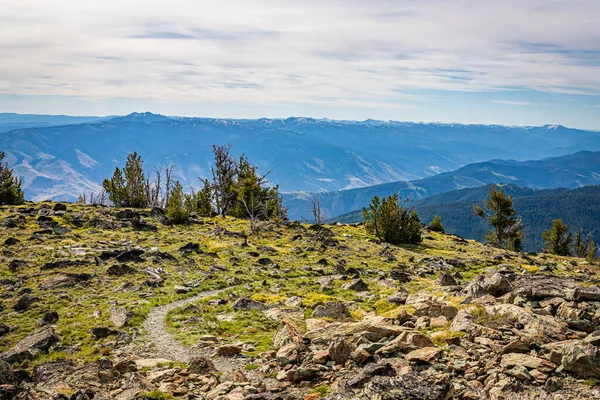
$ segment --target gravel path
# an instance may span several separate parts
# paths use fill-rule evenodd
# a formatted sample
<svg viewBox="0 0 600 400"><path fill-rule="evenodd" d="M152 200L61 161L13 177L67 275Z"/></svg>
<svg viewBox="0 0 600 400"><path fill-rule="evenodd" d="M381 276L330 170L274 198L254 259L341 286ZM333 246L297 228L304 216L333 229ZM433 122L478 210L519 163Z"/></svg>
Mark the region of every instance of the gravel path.
<svg viewBox="0 0 600 400"><path fill-rule="evenodd" d="M176 308L182 307L200 300L207 297L214 296L230 288L230 287L222 289L201 292L194 296L172 302L162 306L157 307L151 310L147 318L143 324L143 327L148 333L149 338L155 346L156 357L160 358L187 363L195 356L201 355L209 357L213 356L214 348L207 348L197 349L185 346L175 339L167 332L166 319L167 313ZM236 360L220 358L213 358L216 368L222 371L228 370L236 366Z"/></svg>

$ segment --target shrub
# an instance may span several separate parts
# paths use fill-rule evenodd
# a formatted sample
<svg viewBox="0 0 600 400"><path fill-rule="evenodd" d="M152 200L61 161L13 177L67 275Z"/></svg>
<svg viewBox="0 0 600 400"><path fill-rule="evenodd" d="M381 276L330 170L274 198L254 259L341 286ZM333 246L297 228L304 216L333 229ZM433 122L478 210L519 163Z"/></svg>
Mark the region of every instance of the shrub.
<svg viewBox="0 0 600 400"><path fill-rule="evenodd" d="M441 222L441 219L439 215L437 213L431 222L430 221L429 227L432 231L439 232L444 232L445 230Z"/></svg>
<svg viewBox="0 0 600 400"><path fill-rule="evenodd" d="M24 200L24 195L21 187L22 181L13 175L13 170L8 168L8 163L1 164L5 156L4 152L0 152L0 205L14 205L23 204Z"/></svg>
<svg viewBox="0 0 600 400"><path fill-rule="evenodd" d="M417 244L422 242L420 219L415 211L406 209L400 204L400 200L399 195L395 194L387 198L379 199L376 195L373 199L369 209L363 207L363 214L365 227L368 233L373 234L388 243L393 244Z"/></svg>

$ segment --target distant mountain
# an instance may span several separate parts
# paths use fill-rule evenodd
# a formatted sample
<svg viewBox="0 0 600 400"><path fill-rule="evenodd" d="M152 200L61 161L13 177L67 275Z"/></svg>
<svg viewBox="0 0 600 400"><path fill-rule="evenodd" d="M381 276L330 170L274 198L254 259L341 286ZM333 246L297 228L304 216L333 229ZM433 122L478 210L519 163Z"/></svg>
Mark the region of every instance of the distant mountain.
<svg viewBox="0 0 600 400"><path fill-rule="evenodd" d="M415 201L441 193L449 192L457 189L478 187L493 183L507 183L525 187L540 189L545 188L577 188L583 186L600 184L600 152L583 151L574 154L533 161L515 161L495 160L471 164L454 171L419 180L407 182L398 182L357 189L324 193L320 195L322 206L328 215L335 216L358 210L369 204L374 196L388 196L396 192L403 198L410 198ZM301 193L286 195L286 203L294 210L309 210L310 195Z"/></svg>
<svg viewBox="0 0 600 400"><path fill-rule="evenodd" d="M76 117L60 115L44 115L26 114L4 113L0 113L0 133L7 132L18 129L37 127L43 127L67 125L74 124L91 123L100 121L107 118L95 117Z"/></svg>
<svg viewBox="0 0 600 400"><path fill-rule="evenodd" d="M80 192L97 190L102 179L111 175L115 165L122 165L128 152L138 151L148 167L167 162L177 165L176 177L185 187L198 186L198 177L207 177L210 173L212 145L231 143L235 154L244 153L264 171L271 171L269 177L284 192L316 192L358 188L390 182L416 180L456 169L468 164L495 158L526 160L587 149L600 151L600 133L570 129L560 126L525 127L443 124L422 124L375 121L338 121L301 118L244 120L173 117L167 117L150 113L136 113L125 116L73 125L74 120L68 120L64 126L30 127L0 134L0 148L7 153L7 159L24 181L26 197L32 199L74 200ZM351 210L352 203L341 207L331 206L328 211L338 213ZM294 216L302 216L305 203L291 211ZM23 124L43 123L28 115ZM290 196L292 205L299 194Z"/></svg>
<svg viewBox="0 0 600 400"><path fill-rule="evenodd" d="M551 226L552 220L560 218L568 225L573 233L581 226L585 233L592 232L596 243L600 245L600 230L598 226L600 219L600 186L588 186L576 189L550 189L540 190L520 187L515 185L501 185L505 193L513 196L515 208L523 220L525 237L523 242L524 250L529 251L541 251L543 244L541 236L542 232ZM446 231L470 239L485 241L484 237L488 229L486 222L473 214L473 204L483 205L491 185L487 185L477 188L457 190L425 198L416 205L416 209L423 223L429 223L435 215L439 214ZM335 219L346 223L350 223L362 221L362 212L352 212Z"/></svg>

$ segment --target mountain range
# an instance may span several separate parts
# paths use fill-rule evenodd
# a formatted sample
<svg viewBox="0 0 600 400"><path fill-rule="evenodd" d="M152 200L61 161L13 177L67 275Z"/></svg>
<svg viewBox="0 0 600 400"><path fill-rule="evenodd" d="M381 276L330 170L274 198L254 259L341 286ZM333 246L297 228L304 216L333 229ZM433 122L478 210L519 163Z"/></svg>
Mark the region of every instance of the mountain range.
<svg viewBox="0 0 600 400"><path fill-rule="evenodd" d="M286 203L290 205L292 217L305 216L306 200L312 192L323 192L323 197L333 199L327 205L328 216L338 215L361 206L374 185L403 181L413 182L393 185L412 185L419 180L432 178L441 173L457 170L466 165L495 158L524 160L563 155L582 150L600 150L600 133L571 129L562 126L522 127L397 122L391 121L339 121L302 118L248 120L170 117L149 113L134 113L123 117L62 117L0 115L0 132L12 126L18 128L0 134L0 148L7 153L6 159L23 180L26 197L33 200L73 200L83 192L97 191L103 178L110 176L115 167L123 164L128 152L136 151L141 155L147 169L169 162L176 165L175 175L185 187L198 186L198 179L209 176L212 159L212 144L232 143L234 155L244 153L265 172L270 171L269 179L286 193ZM447 190L490 183L490 179L467 178L465 183L457 177L454 182L439 188ZM580 184L594 184L597 179L582 167ZM434 188L425 188L420 197L434 194ZM527 178L520 175L518 185ZM511 169L510 161L502 169ZM509 177L515 174L500 172ZM572 178L566 174L564 182Z"/></svg>
<svg viewBox="0 0 600 400"><path fill-rule="evenodd" d="M324 193L318 194L324 212L331 218L356 210L368 205L374 196L385 197L397 192L402 198L416 201L437 194L465 188L475 188L494 183L508 183L520 186L538 189L549 188L577 188L583 186L600 184L600 152L582 151L573 154L530 161L494 160L467 165L457 170L418 180L396 182L362 188ZM303 216L307 216L314 194L296 193L286 195L286 203L294 212L306 210Z"/></svg>

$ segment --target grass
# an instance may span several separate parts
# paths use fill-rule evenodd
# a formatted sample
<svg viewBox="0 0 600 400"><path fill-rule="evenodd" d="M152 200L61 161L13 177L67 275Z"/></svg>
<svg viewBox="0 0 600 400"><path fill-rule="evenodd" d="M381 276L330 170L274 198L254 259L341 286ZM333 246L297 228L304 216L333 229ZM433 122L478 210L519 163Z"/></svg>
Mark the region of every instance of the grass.
<svg viewBox="0 0 600 400"><path fill-rule="evenodd" d="M39 329L39 322L45 311L52 309L60 314L56 329L61 338L61 349L24 363L23 367L30 369L42 362L62 357L87 362L96 360L108 352L116 338L95 339L89 331L95 327L113 327L110 321L109 305L112 301L135 312L128 326L118 329L141 341L145 339L139 328L151 309L202 291L228 287L234 280L240 284L216 297L227 301L226 305L214 306L206 299L195 304L198 309L175 309L167 317L168 331L184 344L195 345L203 334L217 335L222 343L244 342L254 346L253 355L270 348L273 336L279 325L260 312L234 311L229 304L238 297L246 296L274 307L283 307L285 302L295 296L300 297L305 317L311 316L313 306L333 301L352 302L351 317L359 321L369 312L393 318L403 312L415 312L410 306L397 306L384 300L396 290L377 284L378 277L403 264L410 273L423 258L441 257L460 260L466 266L453 268L451 273L460 272L466 281L498 264L492 258L506 252L471 241L458 245L451 236L434 232L419 246L388 246L375 240L360 227L346 226L329 226L339 246L323 247L306 225L268 224L258 237L248 236L246 248L244 239L217 233L216 227L235 232L249 232L249 221L230 218L205 219L201 225L163 226L151 218L143 217L145 221L158 226L158 231L136 231L126 224L113 230L94 227L89 223L93 218L108 219L106 212L98 207L68 204L67 214L53 219L72 230L64 235L32 237L33 232L38 231L37 216L28 215L22 228L0 230L0 244L10 236L21 241L12 247L3 247L0 253L0 283L1 321L14 329L0 339L0 352L8 350L20 340ZM516 253L512 259L503 261L533 273L542 265L555 265L557 274L579 278L597 275L597 266L586 266L591 272L580 273L566 258L544 255L523 259ZM118 262L111 260L97 264L95 258L104 250L121 250L137 247L146 251L143 263L128 263L137 273L120 277L108 275L107 269ZM336 279L325 294L316 280L322 275L336 275L336 264L359 270L371 293L349 291L342 288L348 280ZM425 290L434 293L449 304L461 309L462 298L448 296L435 285L435 274L421 276L413 274L413 281L403 285L410 294ZM60 275L84 273L93 276L89 283L53 290L42 290L39 285ZM13 312L12 308L20 296L14 294L24 290L41 299L24 313ZM53 270L41 269L45 263L64 259L85 260L84 264ZM148 286L146 268L162 268L164 281L157 287ZM39 208L37 203L17 207L0 207L0 221L29 207ZM178 249L189 242L199 243L201 252L184 255ZM13 259L27 260L29 266L10 272L7 265ZM190 283L194 288L190 294L176 294L173 287ZM153 249L171 254L176 260L152 257ZM74 216L83 212L88 222L76 227ZM279 267L260 265L257 260L266 256ZM479 315L484 323L500 322L500 317ZM380 255L384 247L397 261L391 261ZM128 289L121 288L126 281L132 286ZM261 257L253 257L250 252L259 252ZM275 251L260 250L266 245ZM17 290L12 287L21 281ZM302 238L290 240L299 234Z"/></svg>

